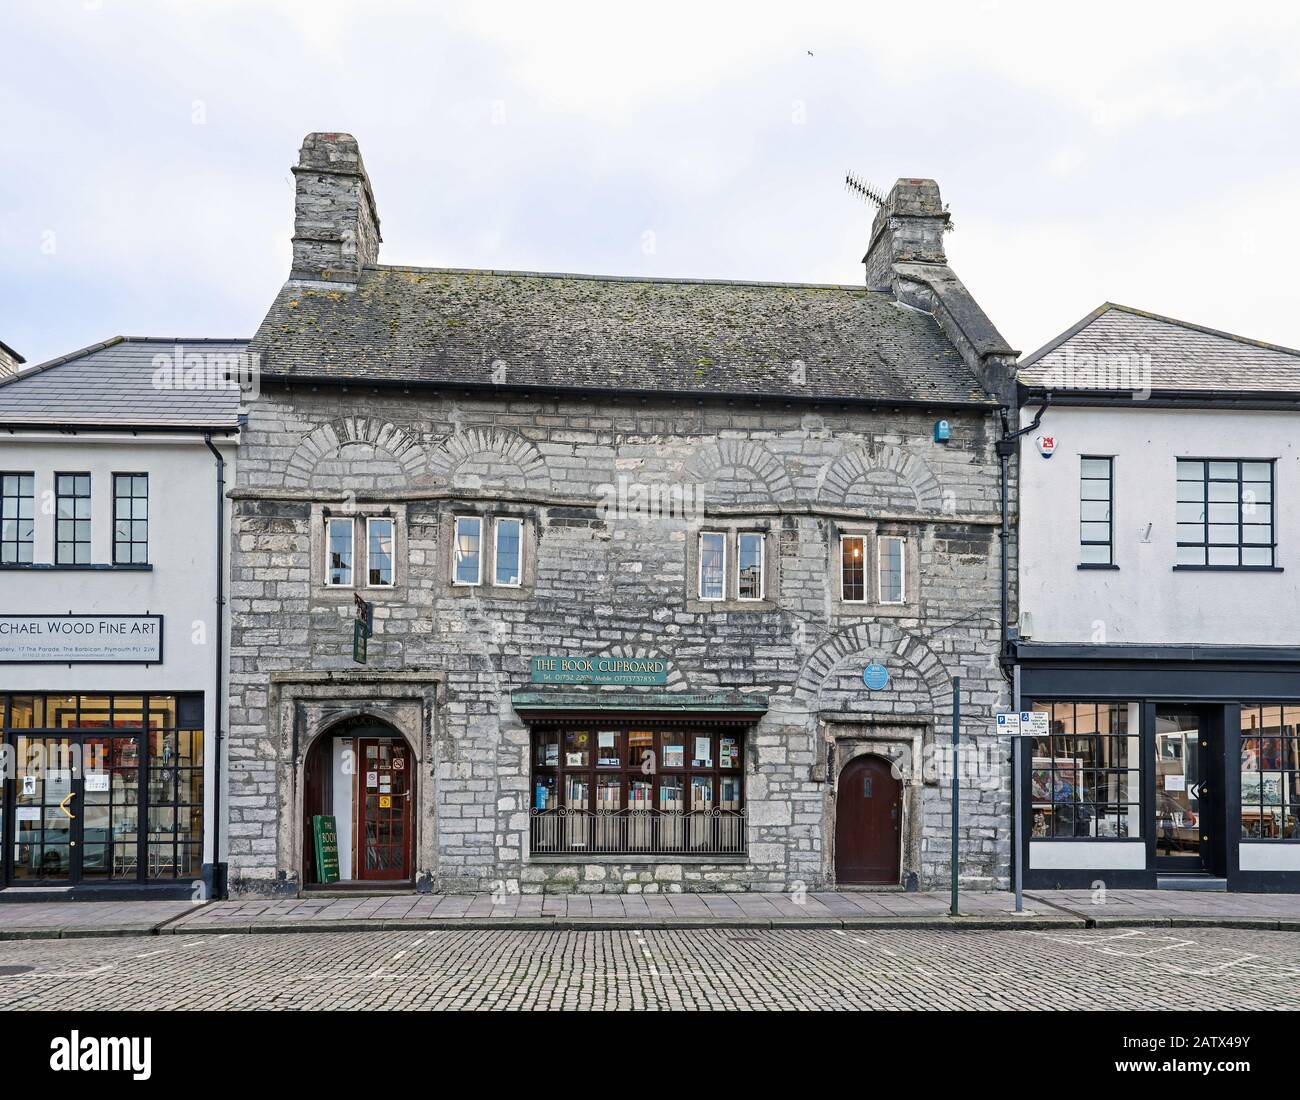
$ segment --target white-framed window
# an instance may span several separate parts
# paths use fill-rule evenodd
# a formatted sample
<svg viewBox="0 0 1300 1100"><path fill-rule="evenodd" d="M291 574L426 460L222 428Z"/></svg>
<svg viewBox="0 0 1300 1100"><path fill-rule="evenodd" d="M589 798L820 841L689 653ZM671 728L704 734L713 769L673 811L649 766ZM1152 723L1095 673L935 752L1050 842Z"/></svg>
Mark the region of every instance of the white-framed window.
<svg viewBox="0 0 1300 1100"><path fill-rule="evenodd" d="M877 548L878 600L880 604L903 604L905 600L905 539L901 536L879 536Z"/></svg>
<svg viewBox="0 0 1300 1100"><path fill-rule="evenodd" d="M494 582L496 586L511 587L519 587L522 583L523 521L515 518L497 518L494 523Z"/></svg>
<svg viewBox="0 0 1300 1100"><path fill-rule="evenodd" d="M453 546L452 584L462 586L474 586L482 584L482 518L475 516L460 516L455 519Z"/></svg>
<svg viewBox="0 0 1300 1100"><path fill-rule="evenodd" d="M368 517L366 521L367 541L367 549L366 582L368 587L390 587L394 585L394 547L395 525L393 519L386 517Z"/></svg>
<svg viewBox="0 0 1300 1100"><path fill-rule="evenodd" d="M326 586L351 586L353 581L354 533L354 520L348 517L329 517L326 523Z"/></svg>
<svg viewBox="0 0 1300 1100"><path fill-rule="evenodd" d="M765 539L763 534L755 532L740 532L737 538L737 596L738 600L761 601L765 595L764 558Z"/></svg>
<svg viewBox="0 0 1300 1100"><path fill-rule="evenodd" d="M699 537L699 564L698 591L700 600L723 600L725 596L726 561L727 557L726 549L727 537L724 532L702 532Z"/></svg>
<svg viewBox="0 0 1300 1100"><path fill-rule="evenodd" d="M866 603L867 595L865 585L866 557L866 538L861 535L842 535L840 541L841 600L848 603Z"/></svg>

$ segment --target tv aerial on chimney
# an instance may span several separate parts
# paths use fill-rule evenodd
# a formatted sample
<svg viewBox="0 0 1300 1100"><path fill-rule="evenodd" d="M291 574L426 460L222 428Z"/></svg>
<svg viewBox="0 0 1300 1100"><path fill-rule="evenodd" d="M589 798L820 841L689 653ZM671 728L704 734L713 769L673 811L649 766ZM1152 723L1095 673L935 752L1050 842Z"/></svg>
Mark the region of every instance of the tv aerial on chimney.
<svg viewBox="0 0 1300 1100"><path fill-rule="evenodd" d="M845 185L847 190L872 203L877 207L883 207L886 200L884 194L877 188L853 171L847 171L845 177Z"/></svg>

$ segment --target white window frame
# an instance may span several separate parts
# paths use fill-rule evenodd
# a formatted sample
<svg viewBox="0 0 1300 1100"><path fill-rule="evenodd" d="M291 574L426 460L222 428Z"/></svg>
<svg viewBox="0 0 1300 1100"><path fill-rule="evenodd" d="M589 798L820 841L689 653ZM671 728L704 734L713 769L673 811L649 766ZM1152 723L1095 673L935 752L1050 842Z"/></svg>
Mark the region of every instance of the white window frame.
<svg viewBox="0 0 1300 1100"><path fill-rule="evenodd" d="M522 519L515 517L498 517L493 522L493 585L497 587L514 588L522 588L524 567L524 525ZM514 524L518 530L518 556L516 564L517 575L515 582L504 582L499 579L499 538L502 526L508 524Z"/></svg>
<svg viewBox="0 0 1300 1100"><path fill-rule="evenodd" d="M331 516L326 518L325 526L324 567L324 579L326 587L343 588L354 588L356 562L355 545L355 517ZM348 580L344 582L335 582L331 580L332 574L331 560L333 539L332 528L336 524L348 524L350 549L348 567Z"/></svg>
<svg viewBox="0 0 1300 1100"><path fill-rule="evenodd" d="M723 602L727 599L728 559L727 549L729 540L725 531L703 531L699 534L697 546L697 592L699 600L710 602ZM716 596L705 596L703 589L703 566L704 554L703 545L704 539L709 536L718 537L722 542L722 561L721 565L722 585L722 592Z"/></svg>
<svg viewBox="0 0 1300 1100"><path fill-rule="evenodd" d="M868 570L867 554L868 546L866 534L845 533L840 536L839 552L837 560L837 568L841 602L858 605L868 603L868 590L866 584L866 578ZM849 540L856 540L861 543L862 549L863 594L861 599L852 599L846 596L844 581L844 543Z"/></svg>
<svg viewBox="0 0 1300 1100"><path fill-rule="evenodd" d="M898 606L905 605L907 601L907 585L906 581L907 565L907 541L905 536L897 535L877 535L877 559L876 563L878 604L886 606ZM899 569L900 595L896 600L885 600L883 589L883 573L886 560L883 545L887 541L895 541L899 543L900 549Z"/></svg>
<svg viewBox="0 0 1300 1100"><path fill-rule="evenodd" d="M461 515L453 517L453 534L451 552L451 580L454 587L470 587L481 586L483 580L484 516ZM458 579L457 558L459 551L459 529L462 522L473 522L478 524L478 545L475 581L463 581Z"/></svg>
<svg viewBox="0 0 1300 1100"><path fill-rule="evenodd" d="M365 582L364 587L371 588L392 588L396 586L397 570L397 537L396 520L388 516L367 516L365 527L366 551L366 567L364 576ZM390 536L391 542L390 565L391 572L390 581L386 583L372 583L370 579L371 573L371 539L370 534L371 524L378 522L390 524Z"/></svg>
<svg viewBox="0 0 1300 1100"><path fill-rule="evenodd" d="M739 531L736 536L736 600L744 602L760 602L766 598L765 586L766 576L765 564L766 542L765 533L756 531ZM742 540L748 537L757 538L759 543L758 554L758 594L754 596L742 596L740 590L741 548Z"/></svg>

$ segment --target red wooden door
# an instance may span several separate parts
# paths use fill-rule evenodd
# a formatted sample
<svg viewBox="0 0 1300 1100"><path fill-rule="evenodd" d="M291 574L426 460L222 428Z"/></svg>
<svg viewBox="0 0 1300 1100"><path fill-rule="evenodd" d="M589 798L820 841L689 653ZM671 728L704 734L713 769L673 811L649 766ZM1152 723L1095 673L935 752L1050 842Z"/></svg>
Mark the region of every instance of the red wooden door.
<svg viewBox="0 0 1300 1100"><path fill-rule="evenodd" d="M358 782L355 877L364 880L409 880L411 876L411 761L407 744L399 739L361 739L357 742L360 761Z"/></svg>
<svg viewBox="0 0 1300 1100"><path fill-rule="evenodd" d="M889 763L877 757L863 756L853 760L844 768L839 777L836 808L835 846L836 880L840 883L876 884L895 884L899 882L902 800L902 785L893 775Z"/></svg>

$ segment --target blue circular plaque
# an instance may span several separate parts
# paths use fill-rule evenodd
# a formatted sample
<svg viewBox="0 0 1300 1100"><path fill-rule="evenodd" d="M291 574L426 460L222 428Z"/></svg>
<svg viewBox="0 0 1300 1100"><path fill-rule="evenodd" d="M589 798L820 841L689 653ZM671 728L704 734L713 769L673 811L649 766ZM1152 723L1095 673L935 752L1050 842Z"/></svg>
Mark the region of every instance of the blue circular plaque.
<svg viewBox="0 0 1300 1100"><path fill-rule="evenodd" d="M888 686L889 680L889 671L881 664L874 662L866 666L863 672L863 682L869 690L876 691L881 690Z"/></svg>

